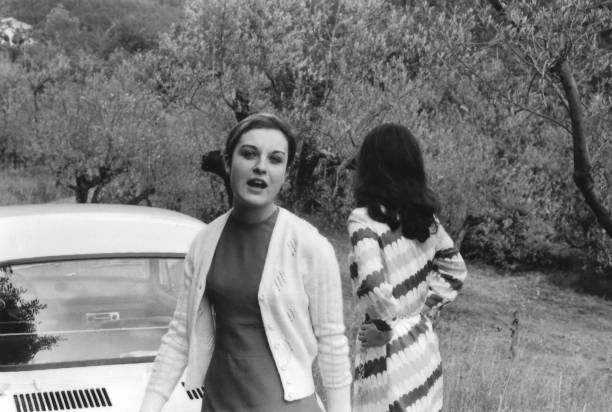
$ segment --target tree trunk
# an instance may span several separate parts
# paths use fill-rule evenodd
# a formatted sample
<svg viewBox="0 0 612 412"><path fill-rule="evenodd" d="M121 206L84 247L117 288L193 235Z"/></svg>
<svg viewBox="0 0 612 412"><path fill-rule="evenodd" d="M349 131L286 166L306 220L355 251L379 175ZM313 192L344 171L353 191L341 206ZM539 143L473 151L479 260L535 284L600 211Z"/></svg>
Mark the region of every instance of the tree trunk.
<svg viewBox="0 0 612 412"><path fill-rule="evenodd" d="M312 187L313 181L313 173L320 159L316 154L316 144L312 138L307 137L303 139L297 162L295 166L296 172L294 183L294 192L295 200L301 205L299 209L303 208L307 191Z"/></svg>
<svg viewBox="0 0 612 412"><path fill-rule="evenodd" d="M75 193L76 203L87 203L89 191L91 187L89 180L86 176L82 175L76 175L76 185L71 187Z"/></svg>
<svg viewBox="0 0 612 412"><path fill-rule="evenodd" d="M231 188L229 173L227 172L223 158L223 155L220 150L215 150L204 153L201 159L201 169L204 171L213 173L220 177L223 181L228 197L229 206L231 207L233 202L233 194Z"/></svg>
<svg viewBox="0 0 612 412"><path fill-rule="evenodd" d="M149 198L151 195L155 194L156 190L153 186L149 186L145 188L140 193L128 201L127 204L133 205L137 205L141 203L143 201L145 201L148 206L151 206L151 202Z"/></svg>
<svg viewBox="0 0 612 412"><path fill-rule="evenodd" d="M223 98L226 104L233 112L237 122L239 122L249 116L251 111L250 100L248 93L243 91L239 89L235 89L235 95L234 99L230 102L223 95Z"/></svg>
<svg viewBox="0 0 612 412"><path fill-rule="evenodd" d="M96 186L92 195L90 203L99 203L99 198L104 185L105 184L101 183L100 184Z"/></svg>
<svg viewBox="0 0 612 412"><path fill-rule="evenodd" d="M599 223L610 237L612 237L612 219L609 213L596 195L594 189L594 181L590 171L592 169L585 136L584 125L584 117L576 82L566 59L562 59L552 70L559 76L568 103L570 116L573 142L573 180L581 192L585 200L595 215Z"/></svg>

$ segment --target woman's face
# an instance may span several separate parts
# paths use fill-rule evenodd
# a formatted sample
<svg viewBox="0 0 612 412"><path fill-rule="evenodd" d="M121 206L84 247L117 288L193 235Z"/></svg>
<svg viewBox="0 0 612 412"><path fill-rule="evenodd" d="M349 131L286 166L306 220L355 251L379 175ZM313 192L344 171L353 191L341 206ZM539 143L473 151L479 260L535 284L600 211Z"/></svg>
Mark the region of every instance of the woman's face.
<svg viewBox="0 0 612 412"><path fill-rule="evenodd" d="M275 129L252 129L242 135L233 151L230 167L230 176L231 186L234 196L234 208L239 209L258 209L264 215L268 212L273 210L275 200L285 180L288 156L288 142L283 133Z"/></svg>

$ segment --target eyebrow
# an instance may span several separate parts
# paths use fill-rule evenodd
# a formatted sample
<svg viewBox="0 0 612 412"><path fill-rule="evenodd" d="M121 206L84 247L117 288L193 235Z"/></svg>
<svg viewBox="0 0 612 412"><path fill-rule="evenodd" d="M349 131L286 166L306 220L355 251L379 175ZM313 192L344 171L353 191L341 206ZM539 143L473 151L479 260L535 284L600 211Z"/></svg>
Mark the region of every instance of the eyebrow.
<svg viewBox="0 0 612 412"><path fill-rule="evenodd" d="M247 144L241 144L239 147L239 149L245 148L249 148L253 149L257 151L260 151L258 147L254 145L246 143ZM287 156L287 154L285 151L281 150L276 150L272 151L272 154L281 154Z"/></svg>

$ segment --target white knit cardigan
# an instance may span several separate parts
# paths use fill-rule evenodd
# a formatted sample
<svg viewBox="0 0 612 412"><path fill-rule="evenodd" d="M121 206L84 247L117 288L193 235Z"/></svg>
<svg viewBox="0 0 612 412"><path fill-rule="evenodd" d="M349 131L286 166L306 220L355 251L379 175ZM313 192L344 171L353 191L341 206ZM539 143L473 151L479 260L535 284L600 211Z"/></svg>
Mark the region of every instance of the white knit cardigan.
<svg viewBox="0 0 612 412"><path fill-rule="evenodd" d="M290 401L308 396L315 391L311 367L317 354L323 385L327 390L347 387L351 381L348 342L344 332L341 284L339 269L333 247L312 225L280 207L276 224L272 233L258 293L259 305L267 339L282 382L285 400ZM144 398L143 409L160 410L168 399L185 369L185 388L190 389L202 386L214 347L214 322L211 306L204 294L207 276L215 249L230 212L213 221L196 236L185 259L184 282L168 332L163 336Z"/></svg>

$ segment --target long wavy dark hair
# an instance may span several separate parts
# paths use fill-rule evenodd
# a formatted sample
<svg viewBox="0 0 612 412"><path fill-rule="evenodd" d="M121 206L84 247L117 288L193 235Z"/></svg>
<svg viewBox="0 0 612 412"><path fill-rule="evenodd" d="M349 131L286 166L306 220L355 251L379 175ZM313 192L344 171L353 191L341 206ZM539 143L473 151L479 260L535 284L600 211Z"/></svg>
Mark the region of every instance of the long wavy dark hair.
<svg viewBox="0 0 612 412"><path fill-rule="evenodd" d="M438 229L435 216L440 207L436 194L428 187L421 150L416 139L406 127L392 123L386 123L372 129L366 136L359 151L357 159L357 176L354 191L354 196L358 207L366 207L371 219L387 224L393 230L400 228L405 237L423 242Z"/></svg>

